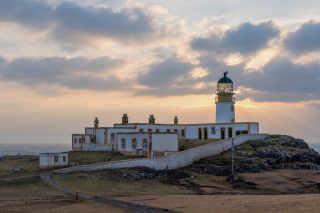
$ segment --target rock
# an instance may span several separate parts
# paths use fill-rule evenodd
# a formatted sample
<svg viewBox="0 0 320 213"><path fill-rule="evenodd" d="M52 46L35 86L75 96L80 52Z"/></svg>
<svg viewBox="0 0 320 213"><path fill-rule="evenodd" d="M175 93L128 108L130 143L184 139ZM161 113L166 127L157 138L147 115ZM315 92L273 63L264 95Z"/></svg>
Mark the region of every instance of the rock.
<svg viewBox="0 0 320 213"><path fill-rule="evenodd" d="M290 136L280 135L272 135L270 138L261 140L250 141L235 148L235 162L234 168L236 172L256 172L265 171L273 169L282 169L286 168L295 169L312 169L316 170L320 169L320 154L309 147L307 143L300 139L296 139ZM227 151L219 155L202 159L187 167L193 172L223 176L230 175L231 171L231 151Z"/></svg>

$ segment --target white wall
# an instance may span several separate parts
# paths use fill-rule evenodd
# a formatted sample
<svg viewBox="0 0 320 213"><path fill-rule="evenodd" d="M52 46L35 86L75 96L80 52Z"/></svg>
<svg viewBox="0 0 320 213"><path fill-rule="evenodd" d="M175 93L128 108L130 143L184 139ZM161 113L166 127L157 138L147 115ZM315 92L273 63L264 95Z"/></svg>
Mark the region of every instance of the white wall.
<svg viewBox="0 0 320 213"><path fill-rule="evenodd" d="M96 144L91 143L87 144L83 144L81 151L85 151L89 152L90 151L101 152L105 152L112 151L112 146L104 144Z"/></svg>
<svg viewBox="0 0 320 213"><path fill-rule="evenodd" d="M72 137L72 149L82 149L83 144L87 143L91 143L91 139L90 135L80 134L73 134ZM85 140L81 142L83 143L80 143L80 139L84 139Z"/></svg>
<svg viewBox="0 0 320 213"><path fill-rule="evenodd" d="M178 136L177 134L159 134L155 133L153 134L152 135L152 151L159 152L174 152L179 151Z"/></svg>
<svg viewBox="0 0 320 213"><path fill-rule="evenodd" d="M164 157L145 159L128 160L120 161L106 162L79 166L62 169L54 171L57 173L64 173L90 171L104 170L109 169L126 168L143 167L147 167L159 170L171 169L175 169L187 166L200 159L203 158L216 155L231 148L232 137L228 139L222 141L201 146L181 152L176 152ZM233 138L235 146L239 145L250 140L263 139L269 136L266 134L256 134L254 135L243 135Z"/></svg>
<svg viewBox="0 0 320 213"><path fill-rule="evenodd" d="M117 151L124 152L134 152L138 149L147 151L149 149L147 148L143 148L143 140L146 139L147 139L149 145L150 140L149 140L150 138L148 133L128 133L130 134L123 133L119 133L117 139ZM135 139L133 138L137 139L137 144L136 148L133 148L132 145L132 139ZM126 140L125 141L125 148L122 147L122 139Z"/></svg>
<svg viewBox="0 0 320 213"><path fill-rule="evenodd" d="M230 123L235 122L235 110L234 103L232 102L220 102L216 103L216 123ZM232 108L233 106L233 110L231 110Z"/></svg>
<svg viewBox="0 0 320 213"><path fill-rule="evenodd" d="M68 166L68 153L41 153L40 156L39 160L39 164L40 168L45 169L50 168L61 167ZM57 162L54 161L55 157L59 158ZM63 160L65 157L65 161Z"/></svg>

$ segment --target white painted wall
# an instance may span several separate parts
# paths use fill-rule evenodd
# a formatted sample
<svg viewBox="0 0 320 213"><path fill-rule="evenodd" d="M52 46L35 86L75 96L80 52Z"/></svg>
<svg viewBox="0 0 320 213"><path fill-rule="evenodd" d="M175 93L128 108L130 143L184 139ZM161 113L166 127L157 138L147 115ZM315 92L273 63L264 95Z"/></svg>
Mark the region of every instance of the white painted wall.
<svg viewBox="0 0 320 213"><path fill-rule="evenodd" d="M235 112L234 103L232 102L220 102L216 103L216 123L231 123L235 121ZM232 109L233 106L233 111Z"/></svg>
<svg viewBox="0 0 320 213"><path fill-rule="evenodd" d="M155 133L153 134L152 135L152 151L159 152L174 152L179 151L178 136L177 134L159 134Z"/></svg>
<svg viewBox="0 0 320 213"><path fill-rule="evenodd" d="M90 135L82 134L73 134L72 137L72 149L74 150L78 149L82 149L83 144L91 143L91 139ZM84 141L82 141L82 144L80 139L84 139Z"/></svg>
<svg viewBox="0 0 320 213"><path fill-rule="evenodd" d="M87 152L91 151L100 152L108 152L112 151L112 146L105 144L99 144L87 143L89 144L85 143L87 144L83 144L81 151L85 151Z"/></svg>
<svg viewBox="0 0 320 213"><path fill-rule="evenodd" d="M149 147L145 148L143 146L143 141L145 138L148 142L148 146L149 144L150 140L150 137L148 133L128 133L130 134L123 133L119 133L117 139L117 144L118 150L116 151L125 152L136 152L137 148L139 150L143 150L147 151ZM137 145L136 148L133 148L132 145L132 139L134 139L134 137L137 141ZM122 144L122 139L126 140L125 141L125 146L123 149Z"/></svg>
<svg viewBox="0 0 320 213"><path fill-rule="evenodd" d="M232 140L234 140L234 145L236 146L251 140L263 139L269 136L266 134L256 134L252 135L242 135L234 138L230 138L222 141L201 146L181 152L176 152L164 157L145 159L128 160L120 161L106 162L79 166L56 170L55 172L58 173L82 172L103 170L110 169L124 168L145 167L156 169L156 170L175 169L187 166L200 159L207 157L216 155L231 148Z"/></svg>
<svg viewBox="0 0 320 213"><path fill-rule="evenodd" d="M68 153L41 153L39 159L39 166L41 169L45 169L52 168L68 166L69 165L68 160ZM55 161L55 157L57 157L57 162Z"/></svg>

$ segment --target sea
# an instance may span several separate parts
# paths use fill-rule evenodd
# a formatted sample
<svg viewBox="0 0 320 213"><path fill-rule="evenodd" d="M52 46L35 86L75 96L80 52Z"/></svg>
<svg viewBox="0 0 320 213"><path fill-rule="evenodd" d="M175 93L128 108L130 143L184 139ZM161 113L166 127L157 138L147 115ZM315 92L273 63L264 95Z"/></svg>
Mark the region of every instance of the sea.
<svg viewBox="0 0 320 213"><path fill-rule="evenodd" d="M62 152L71 151L71 145L65 144L41 144L27 143L21 144L15 143L11 144L5 143L0 143L0 157L8 155L8 156L15 155L38 155L41 153L45 153Z"/></svg>
<svg viewBox="0 0 320 213"><path fill-rule="evenodd" d="M71 145L65 144L34 144L30 143L20 144L10 144L0 143L0 157L8 155L40 155L38 154L43 153L62 152L71 151ZM316 151L320 153L320 143L312 143L314 144L309 144L310 147L316 150Z"/></svg>

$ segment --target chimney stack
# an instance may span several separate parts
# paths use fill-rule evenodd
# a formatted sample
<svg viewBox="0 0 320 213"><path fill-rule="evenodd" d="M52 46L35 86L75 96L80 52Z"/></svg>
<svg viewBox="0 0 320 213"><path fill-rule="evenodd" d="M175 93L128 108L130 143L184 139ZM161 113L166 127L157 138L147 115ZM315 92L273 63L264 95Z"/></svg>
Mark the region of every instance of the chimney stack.
<svg viewBox="0 0 320 213"><path fill-rule="evenodd" d="M155 124L155 119L154 115L150 115L149 118L149 124Z"/></svg>
<svg viewBox="0 0 320 213"><path fill-rule="evenodd" d="M97 117L95 117L94 124L94 128L99 128L99 121Z"/></svg>
<svg viewBox="0 0 320 213"><path fill-rule="evenodd" d="M174 124L177 125L178 125L178 117L176 115L174 119Z"/></svg>
<svg viewBox="0 0 320 213"><path fill-rule="evenodd" d="M128 115L127 114L123 114L122 120L122 124L124 124L124 125L129 123Z"/></svg>

